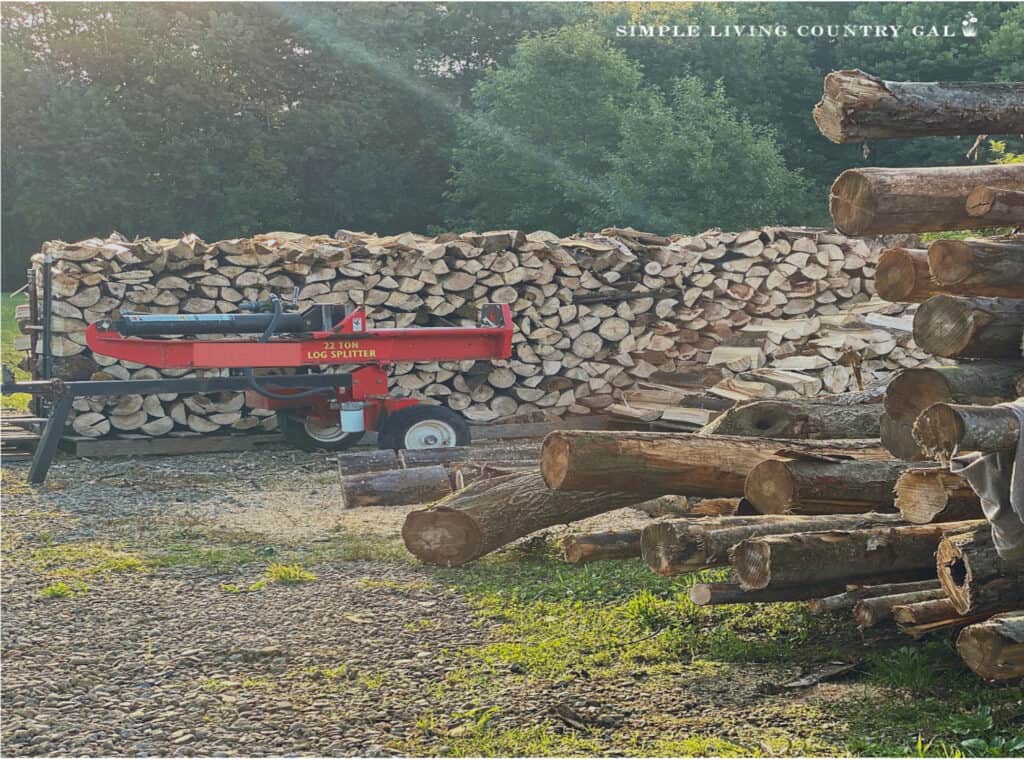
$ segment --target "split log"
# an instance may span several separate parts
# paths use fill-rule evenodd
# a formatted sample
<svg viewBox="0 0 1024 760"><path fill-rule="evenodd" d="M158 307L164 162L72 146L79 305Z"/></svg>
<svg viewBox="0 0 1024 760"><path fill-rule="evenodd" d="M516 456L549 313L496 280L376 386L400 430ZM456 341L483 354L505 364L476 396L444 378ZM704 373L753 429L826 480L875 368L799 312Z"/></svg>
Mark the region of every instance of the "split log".
<svg viewBox="0 0 1024 760"><path fill-rule="evenodd" d="M863 628L872 627L880 623L893 618L893 608L899 605L905 605L935 600L945 601L945 591L940 588L922 590L868 598L858 601L853 608L853 615L859 626Z"/></svg>
<svg viewBox="0 0 1024 760"><path fill-rule="evenodd" d="M878 438L879 432L880 404L841 406L800 401L782 401L772 400L751 402L735 406L701 429L701 435L714 434L801 439Z"/></svg>
<svg viewBox="0 0 1024 760"><path fill-rule="evenodd" d="M892 617L899 626L919 626L952 619L958 617L955 607L942 590L942 596L930 600L926 600L913 603L894 606L892 610Z"/></svg>
<svg viewBox="0 0 1024 760"><path fill-rule="evenodd" d="M958 653L966 665L983 679L991 681L1009 681L1024 678L1024 611L1014 611L993 616L987 620L964 628L958 636L956 644Z"/></svg>
<svg viewBox="0 0 1024 760"><path fill-rule="evenodd" d="M452 493L451 483L446 469L439 465L430 466L391 470L346 477L341 484L342 505L346 508L416 504L427 504Z"/></svg>
<svg viewBox="0 0 1024 760"><path fill-rule="evenodd" d="M927 250L901 248L892 248L881 252L876 269L876 290L879 297L888 301L918 303L946 291L933 280L929 267L929 259Z"/></svg>
<svg viewBox="0 0 1024 760"><path fill-rule="evenodd" d="M633 529L579 534L567 536L562 540L563 555L566 561L572 563L579 563L598 560L617 559L628 559L640 556L640 543L641 529Z"/></svg>
<svg viewBox="0 0 1024 760"><path fill-rule="evenodd" d="M946 230L972 229L978 227L978 219L967 214L965 199L974 187L982 185L1003 189L1017 189L1024 185L1024 164L914 168L858 168L844 171L831 187L830 210L834 225L846 235L865 235Z"/></svg>
<svg viewBox="0 0 1024 760"><path fill-rule="evenodd" d="M818 595L828 592L828 587L820 587L804 584L788 587L776 587L760 590L745 590L736 583L697 583L690 586L689 597L692 602L699 606L714 605L764 603L799 601L814 599Z"/></svg>
<svg viewBox="0 0 1024 760"><path fill-rule="evenodd" d="M895 485L895 504L903 519L910 523L921 524L937 522L950 522L983 517L980 500L966 480L942 467L931 467L923 468L913 467L901 473Z"/></svg>
<svg viewBox="0 0 1024 760"><path fill-rule="evenodd" d="M857 602L869 598L936 589L942 589L937 579L929 579L913 582L848 587L845 591L809 601L808 608L812 613L818 614L837 611L845 609L852 609Z"/></svg>
<svg viewBox="0 0 1024 760"><path fill-rule="evenodd" d="M750 471L745 482L745 496L761 514L783 514L787 513L822 514L856 513L892 507L894 487L898 478L910 465L902 460L875 461L865 460L821 461L813 459L772 459L760 463Z"/></svg>
<svg viewBox="0 0 1024 760"><path fill-rule="evenodd" d="M895 515L864 514L860 515L815 516L769 515L727 518L719 520L675 520L652 523L643 529L641 537L641 555L645 563L654 572L663 576L673 576L706 568L728 564L728 551L738 543L751 537L804 532L866 528L899 523Z"/></svg>
<svg viewBox="0 0 1024 760"><path fill-rule="evenodd" d="M411 512L403 524L402 535L406 548L424 563L446 566L460 565L484 555L536 530L579 520L636 503L637 497L633 494L611 491L598 491L565 493L549 490L538 472L511 474L476 482L425 509Z"/></svg>
<svg viewBox="0 0 1024 760"><path fill-rule="evenodd" d="M927 259L931 277L944 292L951 295L1024 298L1024 237L999 240L935 240L928 248ZM880 265L875 277L880 281Z"/></svg>
<svg viewBox="0 0 1024 760"><path fill-rule="evenodd" d="M776 585L792 585L805 582L822 583L832 581L839 587L851 582L919 580L934 575L935 549L945 533L979 528L984 521L964 522L769 536L749 539L732 548L730 560L738 581L745 588L758 589Z"/></svg>
<svg viewBox="0 0 1024 760"><path fill-rule="evenodd" d="M1018 226L1024 224L1024 190L983 186L972 189L966 200L966 212L977 221L978 226Z"/></svg>
<svg viewBox="0 0 1024 760"><path fill-rule="evenodd" d="M631 492L653 496L667 493L716 497L743 496L743 481L754 466L783 450L830 454L844 454L865 458L883 458L887 455L872 441L836 441L822 442L663 433L588 431L554 431L545 438L541 453L541 472L550 489L567 491L628 488Z"/></svg>
<svg viewBox="0 0 1024 760"><path fill-rule="evenodd" d="M1005 406L981 406L939 403L926 408L919 416L913 427L914 437L925 450L945 462L957 451L965 452L970 451L990 452L1016 449L1020 435L1019 422L1012 410Z"/></svg>
<svg viewBox="0 0 1024 760"><path fill-rule="evenodd" d="M913 322L913 337L919 347L930 354L951 358L980 358L1021 359L1021 340L1024 333L1024 302L1005 299L968 298L940 295L926 300L916 312Z"/></svg>
<svg viewBox="0 0 1024 760"><path fill-rule="evenodd" d="M935 558L939 581L960 616L978 612L1011 609L1016 605L1024 603L1024 569L1001 559L995 549L991 531L986 524L984 527L955 535L951 533L938 544Z"/></svg>
<svg viewBox="0 0 1024 760"><path fill-rule="evenodd" d="M813 118L821 133L835 143L858 143L887 139L984 134L1014 134L1024 132L1024 111L1020 105L1024 97L1024 87L1021 83L927 82L891 82L856 69L834 71L825 76L823 99L814 107Z"/></svg>

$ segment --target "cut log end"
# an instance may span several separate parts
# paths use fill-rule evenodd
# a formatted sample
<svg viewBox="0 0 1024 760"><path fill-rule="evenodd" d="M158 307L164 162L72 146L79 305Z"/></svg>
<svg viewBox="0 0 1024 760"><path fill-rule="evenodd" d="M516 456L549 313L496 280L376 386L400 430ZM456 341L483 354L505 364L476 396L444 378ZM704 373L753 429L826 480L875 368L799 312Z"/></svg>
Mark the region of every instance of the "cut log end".
<svg viewBox="0 0 1024 760"><path fill-rule="evenodd" d="M675 576L687 571L701 568L700 562L692 566L687 561L686 552L680 550L679 536L669 523L663 522L658 522L646 526L643 530L641 542L641 557L645 564L656 574L667 577ZM690 549L697 549L694 544Z"/></svg>
<svg viewBox="0 0 1024 760"><path fill-rule="evenodd" d="M541 472L544 482L550 489L557 490L564 484L569 467L569 444L564 438L550 433L545 439L542 446L541 461Z"/></svg>
<svg viewBox="0 0 1024 760"><path fill-rule="evenodd" d="M929 267L933 277L939 284L947 286L955 285L964 281L975 271L974 263L975 255L971 247L961 241L949 240L939 240L932 243L928 249L928 257Z"/></svg>
<svg viewBox="0 0 1024 760"><path fill-rule="evenodd" d="M858 170L847 170L840 174L832 186L829 204L830 213L838 230L846 235L857 236L865 234L873 225L876 213L871 185Z"/></svg>
<svg viewBox="0 0 1024 760"><path fill-rule="evenodd" d="M768 460L757 465L748 476L746 483L746 497L761 514L783 514L789 511L794 501L796 489L796 481L784 461Z"/></svg>
<svg viewBox="0 0 1024 760"><path fill-rule="evenodd" d="M956 451L965 432L962 421L949 404L937 403L926 408L918 417L913 426L913 437L923 449L944 460L948 460Z"/></svg>
<svg viewBox="0 0 1024 760"><path fill-rule="evenodd" d="M974 313L968 301L950 296L939 295L929 299L920 306L914 317L913 326L914 339L923 350L941 356L954 358L960 356L971 344L973 336L977 327Z"/></svg>
<svg viewBox="0 0 1024 760"><path fill-rule="evenodd" d="M442 566L456 566L475 559L481 552L482 536L476 523L464 513L457 510L440 508L430 510L414 511L407 516L403 525L402 538L408 550L423 561Z"/></svg>
<svg viewBox="0 0 1024 760"><path fill-rule="evenodd" d="M952 394L949 384L941 372L925 368L903 370L891 380L886 388L884 400L885 412L894 420L913 422L919 411L933 404L950 400Z"/></svg>
<svg viewBox="0 0 1024 760"><path fill-rule="evenodd" d="M918 286L919 270L915 265L912 251L904 248L886 249L879 258L876 270L876 288L878 296L883 299L894 302L915 301L913 295Z"/></svg>
<svg viewBox="0 0 1024 760"><path fill-rule="evenodd" d="M770 546L763 542L755 540L747 540L737 545L731 553L731 562L740 585L744 590L763 589L769 585L771 578L770 564L771 552Z"/></svg>

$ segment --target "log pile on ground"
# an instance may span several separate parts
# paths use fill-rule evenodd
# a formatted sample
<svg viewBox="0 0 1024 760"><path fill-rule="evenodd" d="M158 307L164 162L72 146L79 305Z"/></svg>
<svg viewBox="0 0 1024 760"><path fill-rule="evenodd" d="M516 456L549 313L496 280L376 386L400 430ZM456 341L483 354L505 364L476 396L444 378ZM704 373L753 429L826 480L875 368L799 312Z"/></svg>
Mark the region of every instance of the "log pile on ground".
<svg viewBox="0 0 1024 760"><path fill-rule="evenodd" d="M736 233L710 231L699 235L665 237L612 227L598 233L562 238L546 232L501 231L427 237L408 233L386 237L340 231L333 237L281 232L209 243L191 234L178 239L95 238L74 243L48 242L33 259L37 300L42 297L43 257L53 260L53 373L65 379L191 376L186 370L156 370L90 353L84 342L86 324L127 312L235 313L240 301L291 295L297 286L302 309L316 302L366 306L376 327L474 324L482 303L511 303L515 318L514 357L508 361L400 363L393 370L396 392L436 399L478 423L535 415L587 414L599 409L632 420L694 430L740 399L788 399L853 390L883 382L893 370L936 363L913 345L912 309L873 300L878 244L815 228L765 228ZM271 414L245 407L240 394L175 398L163 395L77 401L72 420L75 434L94 437L117 431L155 435L274 428ZM22 308L20 347L40 352L40 308Z"/></svg>

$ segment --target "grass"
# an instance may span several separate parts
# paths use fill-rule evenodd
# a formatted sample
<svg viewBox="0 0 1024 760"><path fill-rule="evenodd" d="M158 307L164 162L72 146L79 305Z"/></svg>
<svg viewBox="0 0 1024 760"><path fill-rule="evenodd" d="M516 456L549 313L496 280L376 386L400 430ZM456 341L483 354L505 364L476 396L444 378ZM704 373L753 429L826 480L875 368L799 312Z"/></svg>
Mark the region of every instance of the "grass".
<svg viewBox="0 0 1024 760"><path fill-rule="evenodd" d="M272 583L293 584L315 581L317 577L316 574L304 569L301 565L297 564L288 565L279 563L273 563L267 569L265 573L265 577L267 581Z"/></svg>
<svg viewBox="0 0 1024 760"><path fill-rule="evenodd" d="M31 551L26 560L31 569L46 577L81 581L89 577L126 573L144 573L151 569L151 564L138 554L115 547L93 542L59 544L38 548Z"/></svg>
<svg viewBox="0 0 1024 760"><path fill-rule="evenodd" d="M49 599L69 598L88 591L88 586L81 582L73 582L70 584L63 581L59 581L50 584L43 588L40 593L42 597Z"/></svg>
<svg viewBox="0 0 1024 760"><path fill-rule="evenodd" d="M5 366L11 369L17 379L29 379L29 373L16 367L22 359L25 353L14 349L14 341L21 334L15 319L15 308L18 304L27 303L27 299L24 295L20 296L14 296L10 294L0 294L0 361ZM31 398L28 394L12 394L0 396L0 405L5 409L12 409L25 412L29 410Z"/></svg>

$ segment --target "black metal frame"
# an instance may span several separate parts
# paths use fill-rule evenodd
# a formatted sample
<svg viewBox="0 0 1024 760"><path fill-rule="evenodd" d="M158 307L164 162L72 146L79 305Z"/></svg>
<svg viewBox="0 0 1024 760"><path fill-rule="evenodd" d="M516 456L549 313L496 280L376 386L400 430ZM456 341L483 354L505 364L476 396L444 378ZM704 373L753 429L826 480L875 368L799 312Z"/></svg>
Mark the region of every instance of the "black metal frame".
<svg viewBox="0 0 1024 760"><path fill-rule="evenodd" d="M54 402L35 451L28 475L28 481L34 485L44 482L57 450L74 399L80 397L164 393L204 393L254 390L252 376L233 375L226 377L191 378L166 378L147 380L74 381L65 382L60 379L5 383L0 390L3 394L24 393L47 397ZM258 379L274 390L351 388L352 382L350 373L333 374L308 374L273 376L263 376Z"/></svg>

